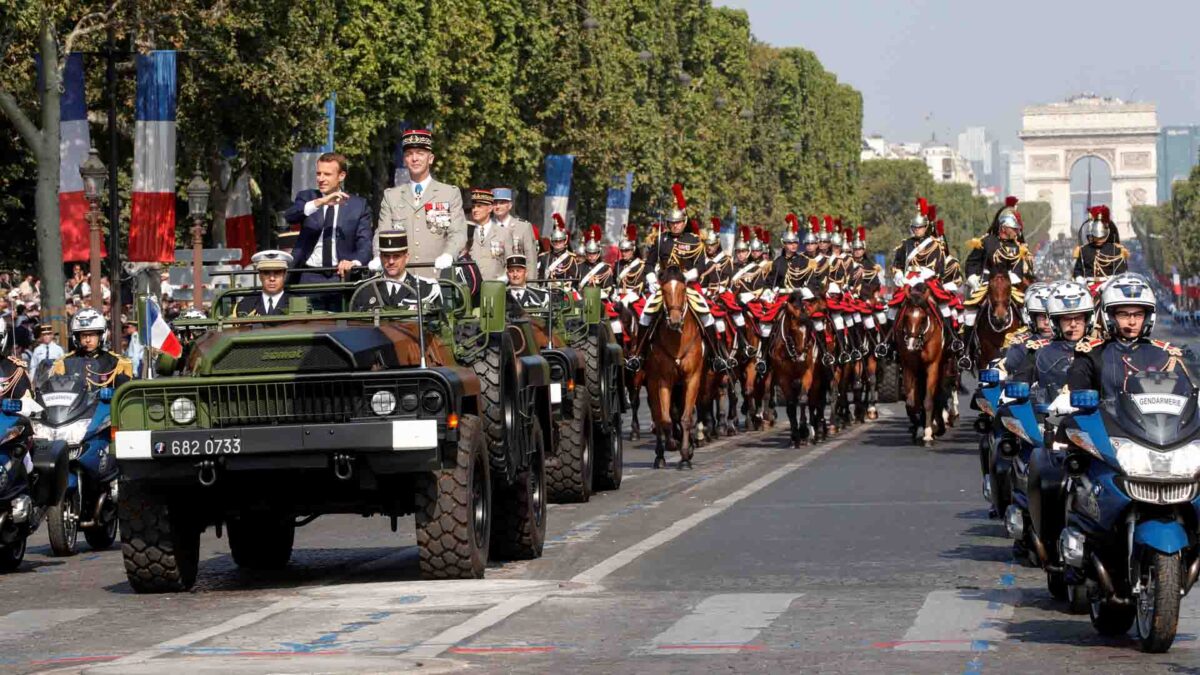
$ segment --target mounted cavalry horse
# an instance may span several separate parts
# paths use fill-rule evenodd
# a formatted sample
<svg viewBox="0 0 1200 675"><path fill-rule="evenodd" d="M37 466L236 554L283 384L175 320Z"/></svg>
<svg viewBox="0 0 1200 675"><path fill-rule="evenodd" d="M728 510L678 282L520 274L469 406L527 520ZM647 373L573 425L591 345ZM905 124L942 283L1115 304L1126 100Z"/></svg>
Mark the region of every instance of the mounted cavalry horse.
<svg viewBox="0 0 1200 675"><path fill-rule="evenodd" d="M824 433L824 412L825 388L814 377L818 367L818 333L814 330L810 313L814 294L806 288L790 292L780 311L777 326L767 344L767 355L771 364L765 381L768 386L779 385L789 419L791 447L797 448L807 441L816 441L818 433Z"/></svg>
<svg viewBox="0 0 1200 675"><path fill-rule="evenodd" d="M1024 301L1024 289L1033 279L1031 257L1022 237L1023 223L1016 207L1018 200L1014 197L1008 197L1003 207L998 210L986 235L981 239L974 239L967 243L970 250L964 269L969 285L976 289L964 303L967 324L971 329L967 346L979 357L972 365L966 356L962 365L982 368L999 355L1008 334L1020 329L1019 313Z"/></svg>
<svg viewBox="0 0 1200 675"><path fill-rule="evenodd" d="M648 348L644 368L656 442L654 468L666 466L664 454L667 450L680 452L679 469L690 469L694 450L691 437L706 359L702 325L688 287L683 274L677 266L672 265L662 271L659 278L660 292L655 298L661 302L661 307L646 339Z"/></svg>
<svg viewBox="0 0 1200 675"><path fill-rule="evenodd" d="M924 447L932 447L934 437L945 434L945 420L943 415L949 396L956 395L952 386L954 372L951 353L945 340L946 332L928 279L910 275L910 281L897 312L892 335L902 372L902 386L913 442L917 442L919 433Z"/></svg>

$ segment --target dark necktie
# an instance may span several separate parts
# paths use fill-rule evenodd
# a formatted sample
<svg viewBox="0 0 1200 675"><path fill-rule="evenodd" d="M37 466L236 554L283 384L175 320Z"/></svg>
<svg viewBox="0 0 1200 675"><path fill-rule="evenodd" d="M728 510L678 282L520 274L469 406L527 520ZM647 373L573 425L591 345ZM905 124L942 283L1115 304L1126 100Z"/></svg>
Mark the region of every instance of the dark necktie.
<svg viewBox="0 0 1200 675"><path fill-rule="evenodd" d="M321 263L322 267L328 268L333 266L332 248L332 244L335 221L335 207L331 205L325 206L324 222L321 236L322 256Z"/></svg>
<svg viewBox="0 0 1200 675"><path fill-rule="evenodd" d="M268 298L266 305L266 314L271 315L275 306L275 302L274 298Z"/></svg>

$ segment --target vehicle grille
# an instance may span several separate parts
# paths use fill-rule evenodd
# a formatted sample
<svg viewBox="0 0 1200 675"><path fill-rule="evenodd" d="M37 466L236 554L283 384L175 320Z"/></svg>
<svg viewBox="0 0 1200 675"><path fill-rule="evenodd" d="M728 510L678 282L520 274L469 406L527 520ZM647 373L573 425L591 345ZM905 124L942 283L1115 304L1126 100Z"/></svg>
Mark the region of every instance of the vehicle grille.
<svg viewBox="0 0 1200 675"><path fill-rule="evenodd" d="M212 369L212 373L238 373L260 371L265 368L276 369L284 369L294 372L334 372L352 369L353 364L349 363L345 354L326 343L296 345L235 345L214 364Z"/></svg>
<svg viewBox="0 0 1200 675"><path fill-rule="evenodd" d="M1189 502L1195 498L1197 494L1198 482L1186 482L1164 483L1125 479L1123 488L1133 500L1160 505L1176 504Z"/></svg>

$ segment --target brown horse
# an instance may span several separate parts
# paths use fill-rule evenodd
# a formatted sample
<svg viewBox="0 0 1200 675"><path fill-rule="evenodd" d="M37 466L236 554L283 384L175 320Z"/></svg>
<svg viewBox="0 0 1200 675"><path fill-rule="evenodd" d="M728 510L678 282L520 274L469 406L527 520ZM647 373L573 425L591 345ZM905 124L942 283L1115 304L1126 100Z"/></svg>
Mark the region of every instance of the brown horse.
<svg viewBox="0 0 1200 675"><path fill-rule="evenodd" d="M945 404L944 358L949 351L943 343L943 329L936 305L932 300L929 288L922 282L909 287L908 295L898 310L893 336L902 371L904 394L913 442L917 442L919 431L924 447L932 447L934 434L939 436L945 433L945 422L941 413Z"/></svg>
<svg viewBox="0 0 1200 675"><path fill-rule="evenodd" d="M1020 305L1012 299L1013 285L1007 269L994 270L989 280L986 298L975 325L979 354L978 368L983 368L1000 354L1007 335L1019 329L1021 325L1019 315Z"/></svg>
<svg viewBox="0 0 1200 675"><path fill-rule="evenodd" d="M678 267L671 266L660 275L661 308L648 338L649 355L645 362L646 380L656 439L654 468L665 467L664 451L668 450L680 452L679 469L691 469L693 453L691 435L705 362L705 351L700 319L691 307L683 274ZM677 407L678 416L671 414Z"/></svg>
<svg viewBox="0 0 1200 675"><path fill-rule="evenodd" d="M729 421L736 429L738 417L738 408L736 399L739 388L742 401L740 408L741 412L746 417L745 426L746 431L760 429L763 422L761 397L756 395L756 391L761 388L758 382L766 375L768 355L764 352L764 342L759 333L758 324L749 311L743 311L744 325L738 328L742 347L736 355L739 364L734 373L738 387L729 386Z"/></svg>
<svg viewBox="0 0 1200 675"><path fill-rule="evenodd" d="M861 326L860 350L864 356L857 366L856 378L860 384L859 395L856 401L855 418L860 422L877 419L878 413L876 408L877 398L877 380L878 358L874 349L882 342L882 327L876 323L877 319L874 315L869 317L864 316L864 322ZM861 291L865 302L873 308L882 301L882 288L876 277L870 285L864 285Z"/></svg>
<svg viewBox="0 0 1200 675"><path fill-rule="evenodd" d="M778 385L784 401L790 425L790 439L793 447L797 448L810 439L815 442L816 436L809 412L812 407L814 378L818 362L817 337L809 321L807 309L800 291L793 291L781 312L767 350L771 365L768 379Z"/></svg>
<svg viewBox="0 0 1200 675"><path fill-rule="evenodd" d="M640 423L638 418L641 404L640 391L645 385L645 372L644 368L633 370L626 367L623 371L624 382L630 405L630 440L640 440ZM613 306L617 314L622 327L623 345L628 354L631 346L638 341L640 331L645 329L640 326L636 312L631 308L620 302L614 302Z"/></svg>

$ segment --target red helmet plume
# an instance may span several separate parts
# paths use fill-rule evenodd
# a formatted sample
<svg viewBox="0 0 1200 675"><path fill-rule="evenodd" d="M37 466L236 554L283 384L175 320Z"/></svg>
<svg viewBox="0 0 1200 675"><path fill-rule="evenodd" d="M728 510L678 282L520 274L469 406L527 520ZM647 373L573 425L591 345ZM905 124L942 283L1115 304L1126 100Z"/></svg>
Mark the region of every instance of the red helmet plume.
<svg viewBox="0 0 1200 675"><path fill-rule="evenodd" d="M938 207L935 205L929 205L928 208L927 219L934 222L937 218L937 211Z"/></svg>
<svg viewBox="0 0 1200 675"><path fill-rule="evenodd" d="M866 231L864 226L859 226L857 232L857 236L859 241L866 242Z"/></svg>
<svg viewBox="0 0 1200 675"><path fill-rule="evenodd" d="M533 232L535 241L541 238L540 233L540 229L535 225L531 225Z"/></svg>
<svg viewBox="0 0 1200 675"><path fill-rule="evenodd" d="M720 217L713 216L710 220L711 225L714 232L720 233L722 230L722 223Z"/></svg>
<svg viewBox="0 0 1200 675"><path fill-rule="evenodd" d="M935 222L935 226L938 237L940 238L944 237L944 225L943 221L939 219Z"/></svg>
<svg viewBox="0 0 1200 675"><path fill-rule="evenodd" d="M740 227L740 232L739 232L741 240L748 243L751 239L751 231L749 227L744 225Z"/></svg>
<svg viewBox="0 0 1200 675"><path fill-rule="evenodd" d="M810 215L809 220L810 224L813 234L819 234L820 230L820 219L815 215Z"/></svg>
<svg viewBox="0 0 1200 675"><path fill-rule="evenodd" d="M916 201L920 215L927 216L928 212L928 203L926 199L922 197L918 197Z"/></svg>
<svg viewBox="0 0 1200 675"><path fill-rule="evenodd" d="M785 221L789 224L792 232L798 235L799 231L799 222L798 218L795 213L788 213L785 217Z"/></svg>
<svg viewBox="0 0 1200 675"><path fill-rule="evenodd" d="M766 244L770 244L771 239L771 235L770 231L764 228L762 232L763 242Z"/></svg>
<svg viewBox="0 0 1200 675"><path fill-rule="evenodd" d="M597 224L593 224L590 228L588 234L590 235L590 239L598 243L601 241L603 234L601 226Z"/></svg>
<svg viewBox="0 0 1200 675"><path fill-rule="evenodd" d="M672 190L676 203L678 209L682 210L686 210L687 206L687 202L684 195L683 186L679 183L674 183L672 186Z"/></svg>
<svg viewBox="0 0 1200 675"><path fill-rule="evenodd" d="M834 230L834 225L833 220L831 215L825 215L824 218L825 225L825 229L826 233L832 234Z"/></svg>
<svg viewBox="0 0 1200 675"><path fill-rule="evenodd" d="M558 213L553 213L552 217L555 223L555 228L561 230L566 230L566 225L565 221L562 216Z"/></svg>
<svg viewBox="0 0 1200 675"><path fill-rule="evenodd" d="M700 229L698 220L693 218L689 221L688 225L690 230L694 233L698 235L700 234Z"/></svg>
<svg viewBox="0 0 1200 675"><path fill-rule="evenodd" d="M627 240L632 241L637 241L637 228L636 224L630 223L625 228L625 236Z"/></svg>
<svg viewBox="0 0 1200 675"><path fill-rule="evenodd" d="M1012 195L1006 197L1005 203L1005 207L1009 208L1013 208L1018 204L1019 200L1016 196L1010 196Z"/></svg>

